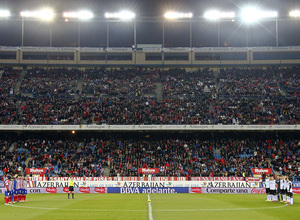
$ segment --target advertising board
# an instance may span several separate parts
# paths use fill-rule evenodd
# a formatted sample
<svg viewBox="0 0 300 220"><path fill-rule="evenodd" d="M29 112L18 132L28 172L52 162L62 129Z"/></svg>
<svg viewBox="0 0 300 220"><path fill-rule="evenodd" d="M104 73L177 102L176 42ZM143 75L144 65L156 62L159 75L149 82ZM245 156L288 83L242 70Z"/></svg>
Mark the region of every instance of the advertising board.
<svg viewBox="0 0 300 220"><path fill-rule="evenodd" d="M168 194L185 193L189 193L189 188L187 187L157 187L153 188L139 187L121 188L112 187L108 187L107 189L107 193L113 193L130 194L134 194L139 193L146 194L150 193L163 194Z"/></svg>

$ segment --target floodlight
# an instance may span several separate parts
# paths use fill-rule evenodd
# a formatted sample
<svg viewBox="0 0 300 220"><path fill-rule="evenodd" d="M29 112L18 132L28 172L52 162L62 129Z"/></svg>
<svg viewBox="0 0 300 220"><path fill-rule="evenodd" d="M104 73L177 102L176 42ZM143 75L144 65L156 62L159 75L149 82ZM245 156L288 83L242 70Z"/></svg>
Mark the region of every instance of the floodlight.
<svg viewBox="0 0 300 220"><path fill-rule="evenodd" d="M176 12L169 12L165 13L164 17L167 19L175 19L188 18L192 18L193 16L194 15L190 12L188 13Z"/></svg>
<svg viewBox="0 0 300 220"><path fill-rule="evenodd" d="M290 11L289 16L294 17L300 17L300 11L298 10L292 10L294 11Z"/></svg>
<svg viewBox="0 0 300 220"><path fill-rule="evenodd" d="M27 17L38 18L44 20L48 20L48 21L53 19L54 15L53 11L49 9L42 9L44 10L36 11L21 11L20 15L23 17Z"/></svg>
<svg viewBox="0 0 300 220"><path fill-rule="evenodd" d="M261 19L266 18L274 18L278 16L278 13L275 11L263 11L253 8L247 8L242 11L242 18L245 22L250 23L255 22Z"/></svg>
<svg viewBox="0 0 300 220"><path fill-rule="evenodd" d="M221 12L216 10L212 10L210 11L209 11L204 14L204 18L209 19L207 20L212 20L227 19L225 18L231 19L235 17L235 13L233 12Z"/></svg>
<svg viewBox="0 0 300 220"><path fill-rule="evenodd" d="M124 20L130 20L134 18L135 18L135 14L133 12L127 11L120 11L122 12L112 13L108 13L110 12L105 13L105 18L111 18L115 19L113 18Z"/></svg>
<svg viewBox="0 0 300 220"><path fill-rule="evenodd" d="M0 18L5 18L10 17L10 12L7 10L0 10Z"/></svg>
<svg viewBox="0 0 300 220"><path fill-rule="evenodd" d="M65 12L63 13L63 17L68 18L74 18L83 20L87 20L93 18L94 16L92 12L88 11L81 11L77 12Z"/></svg>

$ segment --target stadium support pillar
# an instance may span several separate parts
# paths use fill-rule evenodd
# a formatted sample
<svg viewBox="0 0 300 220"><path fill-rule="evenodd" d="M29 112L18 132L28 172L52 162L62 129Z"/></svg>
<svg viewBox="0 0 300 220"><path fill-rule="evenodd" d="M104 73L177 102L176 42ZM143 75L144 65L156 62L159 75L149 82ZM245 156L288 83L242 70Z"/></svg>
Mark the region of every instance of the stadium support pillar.
<svg viewBox="0 0 300 220"><path fill-rule="evenodd" d="M274 31L276 31L275 36L276 34L276 47L280 46L279 45L278 40L278 19L276 15L275 20L275 26L276 30Z"/></svg>
<svg viewBox="0 0 300 220"><path fill-rule="evenodd" d="M78 39L77 46L79 49L80 47L80 40L81 42L80 37L80 30L81 32L80 28L81 29L80 25L81 27L80 21L79 19L78 24L78 37L77 41Z"/></svg>
<svg viewBox="0 0 300 220"><path fill-rule="evenodd" d="M165 46L165 29L164 25L165 27L165 23L163 20L162 25L162 48L166 47Z"/></svg>
<svg viewBox="0 0 300 220"><path fill-rule="evenodd" d="M24 23L24 17L22 17L22 25L21 36L22 34L21 39L21 45L23 48L24 44L24 27L25 23L24 25L25 21Z"/></svg>
<svg viewBox="0 0 300 220"><path fill-rule="evenodd" d="M107 28L106 33L107 31L106 36L107 34L106 39L107 37L106 42L107 40L106 44L106 48L109 48L109 21L107 21Z"/></svg>
<svg viewBox="0 0 300 220"><path fill-rule="evenodd" d="M218 39L216 40L218 40L217 45L218 43L218 47L220 47L220 21L218 21L217 24L217 35Z"/></svg>

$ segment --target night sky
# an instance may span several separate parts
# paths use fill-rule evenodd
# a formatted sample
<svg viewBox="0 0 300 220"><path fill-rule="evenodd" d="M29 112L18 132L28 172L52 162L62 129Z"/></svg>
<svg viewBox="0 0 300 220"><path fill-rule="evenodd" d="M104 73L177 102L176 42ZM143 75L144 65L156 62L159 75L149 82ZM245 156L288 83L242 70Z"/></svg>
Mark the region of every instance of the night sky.
<svg viewBox="0 0 300 220"><path fill-rule="evenodd" d="M242 1L236 0L145 0L60 0L1 0L0 8L10 10L12 15L10 19L4 19L0 20L0 46L21 46L22 24L19 14L21 10L37 10L46 6L53 9L56 14L55 20L50 24L41 21L25 20L24 31L24 46L49 46L50 30L52 30L53 36L53 40L52 45L56 47L64 47L77 46L78 28L78 21L73 21L65 22L61 15L65 11L75 11L83 9L89 10L93 12L95 16L92 21L81 22L80 27L80 47L106 47L106 31L107 25L104 21L104 12L116 12L121 10L128 9L136 13L138 21L142 17L154 17L161 16L168 10L187 12L193 12L194 18L200 21L192 23L192 42L194 47L212 47L217 46L217 23L206 21L202 19L204 12L210 9L217 9L229 11L235 11L237 16L239 11L246 6L250 5L269 10L276 10L279 14L278 20L279 42L279 46L300 46L300 20L293 20L287 17L288 14L291 9L300 9L300 1L294 0L289 0L285 1L279 0ZM220 23L220 46L246 46L247 25L237 18L234 22L230 21L225 21ZM270 21L265 21L249 26L249 46L275 46L275 20ZM190 26L189 22L180 23L176 22L169 22L165 24L165 47L188 47L190 42L189 31ZM133 22L119 22L110 24L109 39L110 47L130 47L133 43ZM157 22L153 23L137 22L137 44L162 44L162 23Z"/></svg>

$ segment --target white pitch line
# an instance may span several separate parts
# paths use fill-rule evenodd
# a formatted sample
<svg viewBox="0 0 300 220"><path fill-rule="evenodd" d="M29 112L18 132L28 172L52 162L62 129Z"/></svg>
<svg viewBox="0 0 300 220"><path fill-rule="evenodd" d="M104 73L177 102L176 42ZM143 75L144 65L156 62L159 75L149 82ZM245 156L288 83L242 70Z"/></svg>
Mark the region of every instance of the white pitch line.
<svg viewBox="0 0 300 220"><path fill-rule="evenodd" d="M152 209L151 202L148 202L149 209L147 210L122 210L106 209L100 210L102 209L64 209L56 208L36 207L23 206L13 205L9 205L16 208L38 209L43 210L55 210L60 211L58 210L65 211L81 211L100 212L144 212L148 211L149 213L149 220L153 220ZM250 208L239 208L219 209L196 209L176 210L155 210L155 212L180 212L205 211L237 211L248 210L271 209L282 208L288 206L287 204L286 204L282 206L270 207ZM149 200L150 196L148 193L148 198Z"/></svg>
<svg viewBox="0 0 300 220"><path fill-rule="evenodd" d="M67 209L53 208L37 207L20 206L14 205L10 205L10 206L18 208L36 209L45 210L57 210L62 211L60 210L65 211L86 211L103 212L145 212L149 210L122 210L106 209L102 209L104 210L98 209Z"/></svg>
<svg viewBox="0 0 300 220"><path fill-rule="evenodd" d="M221 209L194 209L178 210L155 210L155 212L181 212L198 211L235 211L248 210L252 210L267 209L271 209L282 208L288 206L288 204L286 204L282 206L271 207L267 207L253 208L237 208Z"/></svg>
<svg viewBox="0 0 300 220"><path fill-rule="evenodd" d="M148 194L148 200L149 214L149 220L153 220L152 210L151 201L150 194Z"/></svg>

